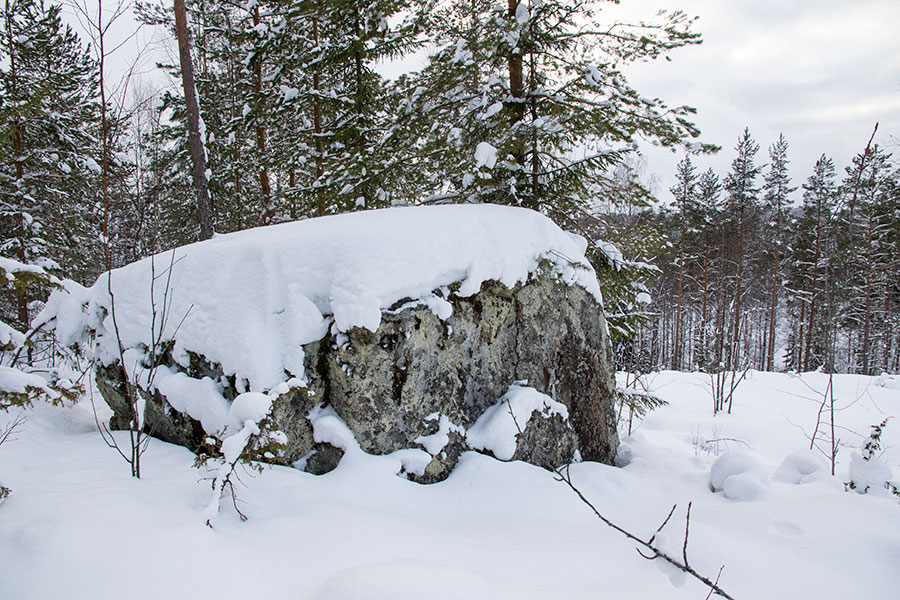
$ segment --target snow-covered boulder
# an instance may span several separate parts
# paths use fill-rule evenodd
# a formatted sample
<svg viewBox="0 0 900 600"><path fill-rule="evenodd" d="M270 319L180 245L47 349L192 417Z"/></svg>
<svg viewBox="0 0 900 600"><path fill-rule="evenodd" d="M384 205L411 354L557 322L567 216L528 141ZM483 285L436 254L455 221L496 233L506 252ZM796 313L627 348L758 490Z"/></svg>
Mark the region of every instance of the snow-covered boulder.
<svg viewBox="0 0 900 600"><path fill-rule="evenodd" d="M271 396L270 425L287 436L285 460L319 473L333 467L341 451L315 440L309 414L317 407L330 406L367 453L384 454L412 447L428 453L427 468L410 474L423 482L444 479L462 451L474 448L465 435L486 411L505 401L515 425L515 450L502 455L552 468L571 460L576 453L587 460L612 462L618 445L613 410L613 364L597 279L584 254L585 240L565 232L536 211L490 205L386 209L321 218L219 236L115 270L88 289L68 289L50 300L44 320L53 319L62 343L89 345L101 363L98 380L103 396L115 412L111 425L126 428L132 416L124 395L123 359L130 379L142 390L146 428L155 436L196 449L209 436L222 440L241 425L230 412L234 400L246 392ZM547 398L516 415L514 384ZM490 452L493 445L481 443L481 451Z"/></svg>

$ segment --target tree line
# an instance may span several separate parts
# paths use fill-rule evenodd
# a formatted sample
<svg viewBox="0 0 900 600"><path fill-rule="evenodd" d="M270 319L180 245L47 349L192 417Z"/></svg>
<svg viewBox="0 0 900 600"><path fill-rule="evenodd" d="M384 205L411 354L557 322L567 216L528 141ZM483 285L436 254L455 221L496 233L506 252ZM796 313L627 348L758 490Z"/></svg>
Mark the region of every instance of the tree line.
<svg viewBox="0 0 900 600"><path fill-rule="evenodd" d="M179 43L178 60L159 66L178 84L159 91L127 77L112 82L105 63L115 51L106 36L125 6L74 4L87 33L80 36L62 19L62 7L48 0L4 0L0 43L0 251L3 255L88 285L104 270L218 233L354 210L448 202L494 202L536 209L589 240L587 254L600 274L612 336L625 358L680 368L775 366L776 339L789 338L791 368L829 367L873 371L896 362L896 286L884 240L892 229L877 204L886 196L888 158L875 147L859 158L858 176L838 185L823 165L821 199L801 210L790 207L791 184L772 162L766 175L754 162L754 144L748 134L731 173L720 181L714 174L696 174L689 158L680 166L676 210L658 212L632 161L640 141L702 155L718 148L700 142L692 108L646 97L630 85L624 73L629 63L667 57L671 51L702 42L690 17L679 11L661 12L651 20L629 23L606 20L599 0L328 0L198 0L138 3L136 11L144 27L159 27ZM47 288L35 282L8 286L1 305L2 319L25 331ZM423 67L390 80L382 74L384 63L419 53ZM853 271L852 294L838 276Z"/></svg>
<svg viewBox="0 0 900 600"><path fill-rule="evenodd" d="M662 271L654 286L652 313L627 351L628 359L661 368L710 370L777 369L875 374L900 371L900 171L885 148L871 142L838 177L833 160L822 154L803 183L797 186L789 177L788 141L782 136L768 147L767 164L762 164L759 145L746 128L736 144L730 171L722 176L710 169L700 172L688 155L678 164L669 207L655 212L655 220L671 244L656 249L654 257Z"/></svg>

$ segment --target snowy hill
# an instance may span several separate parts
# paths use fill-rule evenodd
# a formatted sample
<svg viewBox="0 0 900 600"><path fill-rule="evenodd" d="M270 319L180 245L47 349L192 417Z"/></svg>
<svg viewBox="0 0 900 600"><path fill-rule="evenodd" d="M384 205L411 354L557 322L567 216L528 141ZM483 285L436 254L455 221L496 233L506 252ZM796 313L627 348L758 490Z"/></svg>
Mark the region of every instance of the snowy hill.
<svg viewBox="0 0 900 600"><path fill-rule="evenodd" d="M144 479L129 478L127 465L100 440L88 402L69 408L36 407L14 439L0 446L0 472L13 493L0 508L0 595L5 600L128 598L221 598L272 597L305 599L618 598L703 599L708 590L658 561L649 562L634 552L635 544L602 524L553 473L521 463L504 463L473 453L466 453L457 469L446 482L425 487L396 477L396 459L352 453L330 475L314 476L278 466L243 475L238 497L246 522L225 505L214 530L206 526L202 514L210 493L208 475L190 467L194 456L182 448L152 441L144 459ZM692 567L714 579L723 564L719 584L735 598L894 599L900 586L900 505L897 498L844 491L852 456L863 443L870 426L900 413L900 379L891 377L835 376L835 430L840 438L835 478L823 455L812 459L808 451L828 376L751 373L737 391L732 415L712 416L708 377L667 372L647 378L651 389L670 404L633 423L632 436L623 436L621 468L582 462L571 467L572 480L607 518L647 540L677 502L678 507L657 542L681 556L687 502L692 502L688 554ZM881 461L896 471L900 466L900 422L891 419L885 428ZM709 487L712 479L751 482L715 492ZM823 430L830 434L830 416L822 415ZM817 445L829 448L827 435Z"/></svg>

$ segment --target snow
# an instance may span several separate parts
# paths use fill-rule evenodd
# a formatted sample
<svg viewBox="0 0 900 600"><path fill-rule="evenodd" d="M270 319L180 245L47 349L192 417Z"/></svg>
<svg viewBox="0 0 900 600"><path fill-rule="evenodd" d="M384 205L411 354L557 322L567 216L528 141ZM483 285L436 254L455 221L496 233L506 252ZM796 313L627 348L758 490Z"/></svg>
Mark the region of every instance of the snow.
<svg viewBox="0 0 900 600"><path fill-rule="evenodd" d="M22 333L0 320L0 347L11 346L17 348L21 346L25 343L25 337Z"/></svg>
<svg viewBox="0 0 900 600"><path fill-rule="evenodd" d="M892 469L876 456L865 460L859 452L852 452L849 470L849 479L853 484L855 491L861 494L872 493L887 496L888 492L885 488L885 484L893 479Z"/></svg>
<svg viewBox="0 0 900 600"><path fill-rule="evenodd" d="M518 4L515 15L516 20L519 25L523 25L527 23L530 19L530 14L527 6L525 2Z"/></svg>
<svg viewBox="0 0 900 600"><path fill-rule="evenodd" d="M153 339L177 340L174 353L195 352L222 366L224 373L248 380L250 391L267 392L289 377L304 378L302 345L321 339L333 324L340 333L357 326L376 331L383 312L404 298L422 301L444 320L450 316L452 305L433 291L459 282L458 296L469 296L477 292L485 281L496 280L510 287L526 280L545 259L562 282L582 286L600 301L600 293L595 274L584 257L584 240L565 232L539 213L518 208L489 205L468 205L385 209L321 218L223 235L146 259L104 275L89 289L74 285L52 295L38 322L55 319L56 335L66 344L78 343L95 331L99 358L106 365L119 358L108 285L113 289L119 336L125 349L152 347ZM209 383L203 395L214 396ZM158 385L184 386L184 381Z"/></svg>
<svg viewBox="0 0 900 600"><path fill-rule="evenodd" d="M487 142L481 142L477 145L474 156L476 168L486 167L490 169L494 168L497 158L497 149Z"/></svg>
<svg viewBox="0 0 900 600"><path fill-rule="evenodd" d="M500 112L503 108L503 102L495 102L487 108L485 112L481 116L482 119L487 119ZM496 155L496 150L491 147L491 151L493 151Z"/></svg>
<svg viewBox="0 0 900 600"><path fill-rule="evenodd" d="M722 492L725 496L734 500L753 500L761 498L765 493L766 475L756 459L752 454L742 451L728 451L719 456L710 469L710 485L714 492Z"/></svg>
<svg viewBox="0 0 900 600"><path fill-rule="evenodd" d="M490 451L496 458L506 461L511 460L515 452L517 436L526 426L533 413L537 411L547 416L559 415L564 419L568 419L568 411L565 406L531 387L520 384L513 384L498 402L486 410L466 433L466 438L471 448Z"/></svg>
<svg viewBox="0 0 900 600"><path fill-rule="evenodd" d="M238 600L250 597L301 598L324 600L483 598L502 600L624 598L694 600L708 596L705 586L661 563L640 558L633 543L601 523L552 473L520 462L505 463L468 451L448 481L423 487L394 474L430 457L425 451L374 457L361 452L342 420L326 408L314 415L316 438L345 445L348 453L336 471L317 477L286 467L264 467L262 474L239 469L238 505L249 519L242 523L226 496L211 529L205 525L212 472L191 468L194 456L183 448L151 440L143 459L143 479L131 479L127 464L103 443L86 400L68 408L37 404L13 439L0 446L0 480L13 491L0 508L0 589L4 600L207 598ZM650 391L670 403L642 420L621 443L631 460L621 468L585 462L571 465L571 480L605 517L647 540L676 503L676 510L656 541L677 557L681 556L687 502L692 502L688 553L692 567L714 579L724 564L718 583L735 598L797 598L893 600L900 585L900 506L897 498L844 491L854 453L865 441L870 425L900 414L900 392L880 386L877 377L843 375L834 377L841 441L835 478L818 449L809 454L809 439L828 376L751 373L736 391L733 413L713 417L706 375L665 372L647 377ZM763 498L738 502L710 489L711 467L732 450L742 450L769 480ZM900 462L900 423L892 418L884 429L882 463L895 470ZM0 429L16 416L0 412ZM128 432L112 432L125 445ZM135 572L166 575L135 578Z"/></svg>
<svg viewBox="0 0 900 600"><path fill-rule="evenodd" d="M0 366L0 391L8 393L21 394L28 394L30 388L40 390L47 394L50 398L58 398L59 394L48 387L47 383L41 376L31 373L27 373L19 369L4 366Z"/></svg>
<svg viewBox="0 0 900 600"><path fill-rule="evenodd" d="M802 450L787 456L777 468L773 474L772 479L778 482L797 485L820 481L830 476L828 472L828 464L824 457L811 450Z"/></svg>
<svg viewBox="0 0 900 600"><path fill-rule="evenodd" d="M426 417L426 421L438 420L438 431L433 434L426 436L421 436L415 440L415 443L422 445L430 455L437 455L449 442L449 433L454 432L462 436L466 436L466 432L464 428L451 422L448 416L435 413Z"/></svg>

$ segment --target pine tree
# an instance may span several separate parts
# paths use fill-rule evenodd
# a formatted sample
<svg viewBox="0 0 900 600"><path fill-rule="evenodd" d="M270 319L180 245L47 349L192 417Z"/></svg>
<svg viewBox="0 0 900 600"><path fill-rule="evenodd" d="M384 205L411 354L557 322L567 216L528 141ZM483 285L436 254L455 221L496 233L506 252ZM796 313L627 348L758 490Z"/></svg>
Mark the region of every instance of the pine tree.
<svg viewBox="0 0 900 600"><path fill-rule="evenodd" d="M734 259L736 266L734 303L732 323L732 335L726 355L726 370L738 369L741 365L741 349L742 295L746 284L744 280L745 268L745 246L748 224L758 207L758 196L759 190L756 186L756 179L762 169L755 164L755 156L760 146L752 139L748 127L744 131L735 148L737 155L732 162L731 169L725 180L724 187L727 194L726 205L735 220L737 231L737 253Z"/></svg>
<svg viewBox="0 0 900 600"><path fill-rule="evenodd" d="M788 168L789 161L787 157L788 144L784 136L780 135L778 141L769 148L770 161L768 170L764 176L764 206L767 211L774 236L771 253L773 260L770 305L763 366L765 370L773 371L776 342L776 317L778 306L778 292L782 281L783 231L790 205L788 196L798 188L791 186Z"/></svg>
<svg viewBox="0 0 900 600"><path fill-rule="evenodd" d="M686 255L685 251L689 213L694 210L697 181L696 170L691 161L689 156L685 156L678 164L676 174L676 184L670 188L678 207L679 236L678 249L678 284L676 306L674 346L672 366L673 370L679 370L683 367L682 352L683 347L682 338L682 312L685 300L684 295L684 288Z"/></svg>
<svg viewBox="0 0 900 600"><path fill-rule="evenodd" d="M834 350L829 341L829 330L837 329L838 324L834 321L832 280L834 243L832 220L837 200L834 165L831 159L823 155L815 163L813 173L803 186L802 206L793 233L794 241L791 262L791 282L795 322L787 359L788 365L799 371L824 364L830 373L834 369Z"/></svg>
<svg viewBox="0 0 900 600"><path fill-rule="evenodd" d="M710 363L709 340L708 332L709 325L711 281L714 255L712 255L714 236L717 229L717 224L720 219L722 186L718 177L710 167L699 177L697 196L697 211L693 214L694 227L703 233L702 296L700 314L700 330L698 366L704 368ZM720 354L716 362L722 362Z"/></svg>
<svg viewBox="0 0 900 600"><path fill-rule="evenodd" d="M47 5L41 0L6 0L3 14L3 34L0 38L0 82L3 92L0 104L0 250L13 256L21 263L43 266L61 266L72 278L87 279L96 274L99 264L98 245L99 223L94 205L93 191L100 171L96 157L98 106L97 99L97 68L71 28L63 25L59 5ZM22 287L17 300L17 321L20 327L28 328L30 291Z"/></svg>
<svg viewBox="0 0 900 600"><path fill-rule="evenodd" d="M454 0L433 16L434 38L439 48L420 76L409 80L408 112L426 127L427 141L416 155L429 157L437 169L432 193L442 200L499 202L541 209L563 224L613 186L610 171L640 136L666 146L682 145L700 132L687 120L694 110L688 107L668 107L659 100L647 100L631 87L618 67L625 62L657 58L678 47L699 42L699 35L690 31L691 20L682 13L663 14L657 24L603 26L599 20L600 3L589 0L528 2L509 0L503 4L486 0Z"/></svg>
<svg viewBox="0 0 900 600"><path fill-rule="evenodd" d="M848 344L850 351L856 356L851 368L864 374L875 374L882 365L883 352L879 352L879 341L876 332L884 316L882 290L891 290L891 285L884 282L895 279L887 274L895 257L884 251L883 236L889 237L892 225L892 197L894 193L893 174L890 165L890 156L876 144L854 158L851 165L847 167L846 176L842 186L846 204L840 215L845 225L845 233L843 242L845 267L852 278L849 286L845 314L851 329L856 329L857 345Z"/></svg>

